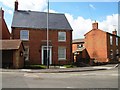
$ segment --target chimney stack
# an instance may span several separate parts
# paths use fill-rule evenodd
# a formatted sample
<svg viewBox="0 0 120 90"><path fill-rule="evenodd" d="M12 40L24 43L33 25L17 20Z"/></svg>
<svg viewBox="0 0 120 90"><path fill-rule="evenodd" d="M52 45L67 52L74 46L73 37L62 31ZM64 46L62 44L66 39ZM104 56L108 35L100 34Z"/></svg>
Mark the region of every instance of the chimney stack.
<svg viewBox="0 0 120 90"><path fill-rule="evenodd" d="M4 17L4 11L3 11L1 6L0 13L0 15L3 19Z"/></svg>
<svg viewBox="0 0 120 90"><path fill-rule="evenodd" d="M96 22L92 23L92 29L95 29L93 30L98 29L98 23L95 21Z"/></svg>
<svg viewBox="0 0 120 90"><path fill-rule="evenodd" d="M16 0L15 3L15 11L19 10L18 9L18 0Z"/></svg>
<svg viewBox="0 0 120 90"><path fill-rule="evenodd" d="M113 32L112 30L112 34L117 35L117 33L116 28Z"/></svg>

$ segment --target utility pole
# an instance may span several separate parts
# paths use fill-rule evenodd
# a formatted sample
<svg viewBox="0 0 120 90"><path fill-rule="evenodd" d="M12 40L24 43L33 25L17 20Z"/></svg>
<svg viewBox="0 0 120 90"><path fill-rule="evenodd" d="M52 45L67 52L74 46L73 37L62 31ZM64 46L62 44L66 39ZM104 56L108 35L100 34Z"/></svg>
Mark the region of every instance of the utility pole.
<svg viewBox="0 0 120 90"><path fill-rule="evenodd" d="M47 67L49 70L49 0L47 1L48 5L47 18Z"/></svg>

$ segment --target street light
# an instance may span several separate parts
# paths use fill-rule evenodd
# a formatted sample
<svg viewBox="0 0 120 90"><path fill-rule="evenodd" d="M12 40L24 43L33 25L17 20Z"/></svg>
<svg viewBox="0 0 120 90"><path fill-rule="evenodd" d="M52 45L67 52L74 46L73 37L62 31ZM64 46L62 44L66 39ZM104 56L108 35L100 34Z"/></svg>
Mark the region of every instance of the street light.
<svg viewBox="0 0 120 90"><path fill-rule="evenodd" d="M48 5L47 18L47 67L49 70L49 0L47 1Z"/></svg>

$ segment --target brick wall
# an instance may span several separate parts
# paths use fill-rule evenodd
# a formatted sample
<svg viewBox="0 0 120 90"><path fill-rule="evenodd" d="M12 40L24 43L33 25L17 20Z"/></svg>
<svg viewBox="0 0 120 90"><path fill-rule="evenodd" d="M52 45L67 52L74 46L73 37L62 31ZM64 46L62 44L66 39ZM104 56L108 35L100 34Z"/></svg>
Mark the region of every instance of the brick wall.
<svg viewBox="0 0 120 90"><path fill-rule="evenodd" d="M118 61L116 55L117 54L116 50L118 49L119 53L120 54L120 37L118 37L115 35L108 33L107 34L107 40L108 40L107 44L108 42L107 46L107 50L109 61L112 62ZM110 36L112 36L112 42L113 42L111 46L110 43ZM118 45L116 45L116 38L118 38ZM113 57L114 58L111 58L111 51L112 49ZM119 58L120 56L119 54Z"/></svg>
<svg viewBox="0 0 120 90"><path fill-rule="evenodd" d="M93 30L86 34L85 37L85 46L87 50L89 55L90 55L90 58L98 60L100 62L106 62L107 58L107 43L106 36L107 38L106 34L107 33L100 30L96 29L98 30Z"/></svg>
<svg viewBox="0 0 120 90"><path fill-rule="evenodd" d="M0 35L0 39L10 39L10 33L7 26L5 21L4 18L4 11L2 10L0 10L0 18L1 16L0 21L0 33L1 31Z"/></svg>
<svg viewBox="0 0 120 90"><path fill-rule="evenodd" d="M52 64L64 64L72 61L72 31L60 30L49 30L49 38L50 44L52 47ZM47 40L46 34L46 30L42 29L43 30L35 29L26 29L29 30L29 40L24 42L23 42L25 46L29 46L29 54L30 64L39 64L43 63L40 61L42 61L41 59L42 53L41 55L42 51L42 48L41 47L45 44L46 46L46 38ZM58 47L61 46L66 47L67 54L66 57L67 60L62 61L58 61ZM13 27L12 32L13 39L19 39L20 37L20 30L27 30L24 28L14 28ZM66 42L58 42L58 31L65 31L66 33Z"/></svg>
<svg viewBox="0 0 120 90"><path fill-rule="evenodd" d="M87 49L88 53L89 54L91 59L95 59L100 62L115 62L117 61L116 54L117 54L116 51L118 48L120 54L120 44L117 46L116 45L116 38L117 36L113 34L108 33L98 29L96 30L92 30L88 33L85 35L85 43L86 41L85 45L86 49ZM110 43L110 36L112 36L112 40L113 44L111 46ZM111 60L111 49L113 53L113 57ZM119 42L120 43L120 39Z"/></svg>

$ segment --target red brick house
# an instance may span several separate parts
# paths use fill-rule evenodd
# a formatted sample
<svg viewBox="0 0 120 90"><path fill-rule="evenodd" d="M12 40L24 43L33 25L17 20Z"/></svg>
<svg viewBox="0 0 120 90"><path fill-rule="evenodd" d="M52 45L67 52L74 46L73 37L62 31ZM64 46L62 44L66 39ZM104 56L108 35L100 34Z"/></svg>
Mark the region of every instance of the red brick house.
<svg viewBox="0 0 120 90"><path fill-rule="evenodd" d="M26 56L25 60L31 64L42 64L46 65L47 63L47 58L46 60L47 54L47 13L45 12L27 11L22 10L18 10L18 3L16 0L15 5L15 9L12 24L12 38L15 39L20 39L22 40L25 47L25 56ZM71 62L72 62L72 29L64 14L50 13L49 14L49 51L49 63L52 64L67 64Z"/></svg>
<svg viewBox="0 0 120 90"><path fill-rule="evenodd" d="M72 51L74 58L74 62L78 62L77 63L79 62L89 64L89 60L90 60L89 54L88 54L86 49L84 45L85 44L84 39L74 39L72 42L72 50L74 51Z"/></svg>
<svg viewBox="0 0 120 90"><path fill-rule="evenodd" d="M74 39L72 42L72 53L74 53L79 49L83 47L84 47L84 39Z"/></svg>
<svg viewBox="0 0 120 90"><path fill-rule="evenodd" d="M11 35L6 24L4 17L4 12L1 7L0 12L0 39L10 39Z"/></svg>
<svg viewBox="0 0 120 90"><path fill-rule="evenodd" d="M6 67L9 68L23 68L24 64L24 58L23 54L24 50L24 47L21 40L11 40L11 35L9 31L6 23L4 17L4 12L1 7L0 12L0 55L1 59L0 60L2 65L0 65L1 67L6 68Z"/></svg>
<svg viewBox="0 0 120 90"><path fill-rule="evenodd" d="M85 47L91 59L91 61L94 60L96 62L116 62L120 61L120 38L117 34L117 33L116 29L115 32L114 30L112 34L99 29L98 28L98 23L96 22L92 24L92 30L88 32L84 35L85 37Z"/></svg>

